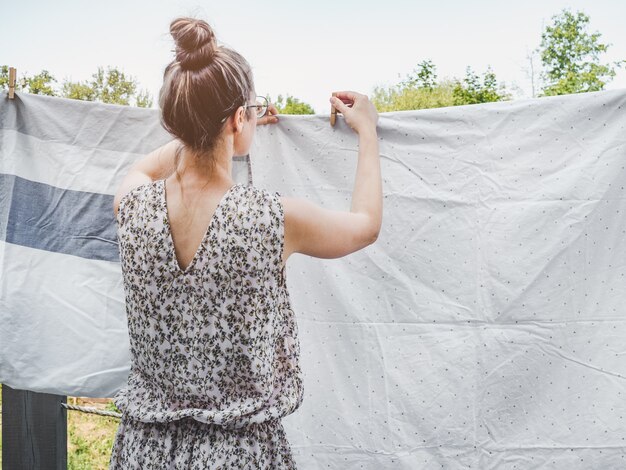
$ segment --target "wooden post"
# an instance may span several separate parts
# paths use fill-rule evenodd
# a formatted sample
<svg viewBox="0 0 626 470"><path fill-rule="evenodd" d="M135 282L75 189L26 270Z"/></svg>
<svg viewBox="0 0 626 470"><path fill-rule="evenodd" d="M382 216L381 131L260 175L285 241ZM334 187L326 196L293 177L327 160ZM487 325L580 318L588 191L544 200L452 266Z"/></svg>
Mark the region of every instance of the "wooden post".
<svg viewBox="0 0 626 470"><path fill-rule="evenodd" d="M2 388L2 466L3 470L23 469L34 470L67 470L67 409L60 404L66 402L66 396L13 389L3 383Z"/></svg>

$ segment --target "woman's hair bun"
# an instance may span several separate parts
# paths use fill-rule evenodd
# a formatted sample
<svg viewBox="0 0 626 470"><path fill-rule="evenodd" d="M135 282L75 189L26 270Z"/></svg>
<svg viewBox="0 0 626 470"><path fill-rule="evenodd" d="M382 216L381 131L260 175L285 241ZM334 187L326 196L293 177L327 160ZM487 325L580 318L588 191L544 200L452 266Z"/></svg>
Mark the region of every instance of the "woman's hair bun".
<svg viewBox="0 0 626 470"><path fill-rule="evenodd" d="M170 25L170 31L176 43L176 59L180 64L181 68L185 70L198 70L208 65L212 62L217 50L217 45L215 35L211 27L203 20L187 17L180 17L173 20Z"/></svg>

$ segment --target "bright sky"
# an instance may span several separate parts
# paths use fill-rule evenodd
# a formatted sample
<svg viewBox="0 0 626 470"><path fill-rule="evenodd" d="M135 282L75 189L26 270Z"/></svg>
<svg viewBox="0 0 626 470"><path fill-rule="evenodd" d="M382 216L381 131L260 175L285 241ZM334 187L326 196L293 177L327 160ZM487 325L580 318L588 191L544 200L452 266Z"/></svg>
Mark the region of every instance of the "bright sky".
<svg viewBox="0 0 626 470"><path fill-rule="evenodd" d="M214 28L218 41L240 52L252 64L257 93L276 99L278 94L290 94L313 106L317 113L327 113L330 108L328 99L332 91L351 90L371 95L375 86L392 86L413 71L422 60L433 60L439 78L464 77L467 65L480 76L491 66L499 82L518 98L532 97L527 54L539 45L544 27L564 8L582 11L590 16L589 32L601 32L601 42L611 44L602 61L626 60L626 2L622 0L569 1L549 0L502 1L492 0L419 2L414 0L297 2L292 0L206 2L163 0L111 1L96 3L73 0L42 1L20 0L12 3L4 22L0 64L17 67L19 79L22 73L35 74L46 68L61 83L65 77L74 81L88 80L98 67L116 66L150 92L156 106L164 68L173 58L173 41L169 33L169 24L176 16L189 15L204 19ZM626 88L626 68L622 68L605 89Z"/></svg>

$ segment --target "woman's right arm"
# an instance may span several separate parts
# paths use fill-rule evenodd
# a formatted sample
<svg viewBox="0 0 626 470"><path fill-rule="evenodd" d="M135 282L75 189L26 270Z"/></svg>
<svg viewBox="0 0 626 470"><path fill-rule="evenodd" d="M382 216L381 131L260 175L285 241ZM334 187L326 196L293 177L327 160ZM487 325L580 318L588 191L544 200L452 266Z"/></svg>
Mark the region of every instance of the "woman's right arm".
<svg viewBox="0 0 626 470"><path fill-rule="evenodd" d="M337 92L338 98L354 103L351 109L341 101L332 104L343 114L346 121L359 135L359 153L350 212L326 209L303 198L281 197L285 218L285 241L283 263L292 253L296 252L320 258L338 258L359 250L373 243L377 239L382 223L382 187L378 139L376 131L378 116L375 108L366 96L353 92Z"/></svg>

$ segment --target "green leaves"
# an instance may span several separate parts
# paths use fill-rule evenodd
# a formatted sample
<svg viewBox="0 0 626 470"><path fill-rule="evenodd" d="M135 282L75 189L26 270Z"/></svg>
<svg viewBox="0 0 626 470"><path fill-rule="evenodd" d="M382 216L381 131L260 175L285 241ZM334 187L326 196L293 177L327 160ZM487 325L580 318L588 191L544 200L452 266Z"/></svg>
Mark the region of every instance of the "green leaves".
<svg viewBox="0 0 626 470"><path fill-rule="evenodd" d="M55 96L55 92L50 85L50 83L57 80L46 70L42 70L40 73L31 77L16 78L16 91L26 91L35 94L41 94ZM9 85L9 66L5 65L0 65L0 89L8 89Z"/></svg>
<svg viewBox="0 0 626 470"><path fill-rule="evenodd" d="M276 102L272 101L269 95L266 96L270 102L275 105L277 109L279 114L303 115L308 114L315 114L314 110L309 104L302 102L298 99L288 94L284 99L282 95L278 95Z"/></svg>
<svg viewBox="0 0 626 470"><path fill-rule="evenodd" d="M590 20L589 16L580 11L573 13L565 8L561 13L552 17L553 23L545 28L538 51L545 70L542 75L542 79L546 83L541 96L559 95L574 93L599 91L603 89L605 84L616 75L615 69L625 65L626 61L618 61L611 64L600 64L600 54L606 52L609 45L598 42L602 34L595 32L590 34L587 30Z"/></svg>
<svg viewBox="0 0 626 470"><path fill-rule="evenodd" d="M23 84L28 88L30 93L47 95L54 96L54 91L50 85L51 82L56 82L55 78L51 76L47 70L42 70L42 72L38 74L23 80Z"/></svg>
<svg viewBox="0 0 626 470"><path fill-rule="evenodd" d="M540 54L541 61L545 70L541 76L545 85L540 96L599 91L616 75L615 69L626 65L626 60L621 60L608 64L600 63L600 55L608 50L609 45L600 42L600 32L587 32L590 17L581 12L573 13L565 8L561 13L552 17L553 23L546 28L541 37L541 45L537 50ZM488 67L481 80L468 66L464 80L457 79L437 81L434 64L429 59L419 63L417 68L401 82L391 87L375 87L373 95L371 99L379 112L407 110L481 103L513 99L506 91L504 85L498 86L495 73ZM534 95L534 77L530 77L533 81L533 97Z"/></svg>
<svg viewBox="0 0 626 470"><path fill-rule="evenodd" d="M111 103L125 105L129 105L129 98L135 94L137 84L131 79L127 79L125 74L114 68L109 67L105 75L103 68L99 67L97 73L93 74L93 78L90 84L96 95L96 99L104 103Z"/></svg>
<svg viewBox="0 0 626 470"><path fill-rule="evenodd" d="M504 92L503 86L498 87L495 73L489 67L481 80L468 66L466 76L462 81L457 79L445 79L437 82L436 68L431 60L423 60L414 71L398 84L389 88L381 87L375 87L371 100L379 112L411 110L481 103L509 99L510 95Z"/></svg>
<svg viewBox="0 0 626 470"><path fill-rule="evenodd" d="M466 76L462 82L457 80L453 92L453 97L454 105L464 105L500 101L510 99L510 96L504 92L504 88L502 85L500 88L502 92L499 92L495 73L491 69L490 65L483 76L483 81L481 84L478 76L472 72L471 66L466 68Z"/></svg>
<svg viewBox="0 0 626 470"><path fill-rule="evenodd" d="M108 67L106 71L100 66L97 72L92 75L91 81L75 82L66 79L58 90L52 87L52 82L58 82L47 70L43 70L38 74L31 76L24 75L16 80L16 90L33 94L41 94L88 101L95 101L123 105L129 105L132 98L135 98L135 106L140 107L151 107L153 102L150 94L146 91L137 92L137 83L134 79L130 79L115 67ZM0 89L8 89L8 66L2 65L0 69Z"/></svg>
<svg viewBox="0 0 626 470"><path fill-rule="evenodd" d="M424 60L418 64L418 68L413 70L413 76L409 75L405 80L400 83L401 87L410 88L414 88L431 90L436 87L436 81L437 75L435 71L436 68L434 64L431 60Z"/></svg>

